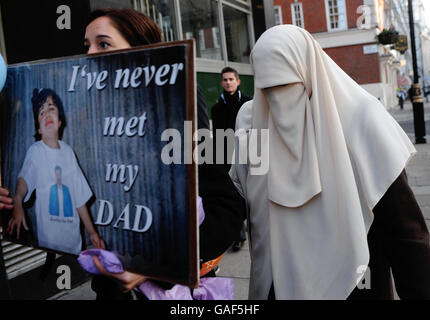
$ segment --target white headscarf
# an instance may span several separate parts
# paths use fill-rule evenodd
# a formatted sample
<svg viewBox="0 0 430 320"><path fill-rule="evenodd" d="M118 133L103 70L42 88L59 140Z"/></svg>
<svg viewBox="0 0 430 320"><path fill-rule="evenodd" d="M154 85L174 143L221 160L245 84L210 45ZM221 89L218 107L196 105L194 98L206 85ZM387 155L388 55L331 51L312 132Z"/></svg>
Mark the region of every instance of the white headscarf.
<svg viewBox="0 0 430 320"><path fill-rule="evenodd" d="M270 245L273 280L277 299L342 299L348 296L359 280L358 269L368 263L367 232L373 219L371 211L405 167L415 149L406 134L378 100L363 89L336 65L307 31L292 25L279 25L268 30L259 38L251 54L255 77L255 89L252 107L252 128L269 128L270 166L266 181L258 186L267 185L267 196L269 201L268 217L270 232ZM248 191L254 194L266 194L252 189L248 177ZM268 283L254 287L268 288ZM251 203L251 222L253 216Z"/></svg>
<svg viewBox="0 0 430 320"><path fill-rule="evenodd" d="M257 94L261 96L261 89L293 83L302 83L310 100L306 100L306 108L313 117L314 127L317 127L316 121L327 121L323 132L316 132L306 124L296 122L300 119L291 119L293 125L303 125L305 132L309 134L306 140L302 140L304 136L299 131L295 137L282 136L287 143L287 147L291 147L291 159L288 163L288 170L283 171L286 177L278 174L271 176L271 180L278 181L298 180L300 187L287 192L281 192L282 198L280 202L293 207L303 204L319 191L318 167L312 163L316 162L314 139L311 135L325 134L339 141L344 148L348 148L356 164L360 179L370 208L374 207L395 179L399 176L411 154L416 152L408 137L379 101L362 88L339 67L331 59L307 31L292 25L279 25L265 32L258 41L251 55L255 74L255 84ZM285 108L297 107L285 100ZM270 159L276 163L279 159L279 155ZM254 108L254 112L259 112L258 108ZM330 148L324 152L333 152ZM340 156L335 153L334 157Z"/></svg>

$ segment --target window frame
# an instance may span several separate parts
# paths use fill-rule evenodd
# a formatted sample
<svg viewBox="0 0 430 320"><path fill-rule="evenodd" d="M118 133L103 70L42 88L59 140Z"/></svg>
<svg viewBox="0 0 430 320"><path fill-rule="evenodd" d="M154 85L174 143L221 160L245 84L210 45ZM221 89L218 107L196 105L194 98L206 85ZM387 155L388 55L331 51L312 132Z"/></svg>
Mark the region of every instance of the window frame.
<svg viewBox="0 0 430 320"><path fill-rule="evenodd" d="M305 28L304 25L305 25L304 23L303 6L302 2L293 2L292 4L291 2L291 7L292 23L297 26L301 28ZM301 25L297 25L296 14L296 7L300 8L299 9L300 18L301 22Z"/></svg>
<svg viewBox="0 0 430 320"><path fill-rule="evenodd" d="M283 24L282 7L283 6L277 5L275 7L274 5L275 19L275 25L279 25Z"/></svg>
<svg viewBox="0 0 430 320"><path fill-rule="evenodd" d="M344 0L325 0L325 8L326 14L327 28L328 32L332 32L343 31L348 29L348 19L347 14L346 1ZM339 17L341 16L341 12L339 10L339 2L342 1L344 10L343 12L344 18L344 22L345 20L344 26L340 26L337 28L332 28L331 23L330 16L331 18L330 11L329 1L336 1L337 3L338 13ZM341 20L340 18L339 21Z"/></svg>
<svg viewBox="0 0 430 320"><path fill-rule="evenodd" d="M225 0L213 0L217 2L218 10L218 25L220 37L220 46L223 59L221 60L215 60L196 57L196 67L198 72L215 72L212 70L217 70L218 73L221 65L225 66L229 65L234 67L243 73L251 76L253 73L249 63L245 63L233 62L228 60L227 45L226 41L224 19L223 10L223 6L227 6L245 13L247 16L249 41L251 49L255 46L255 37L253 25L252 7L251 0L233 0L243 6L235 5L235 3ZM180 0L173 0L175 14L176 28L178 35L178 40L183 40L181 9ZM242 7L244 6L248 6L248 10Z"/></svg>

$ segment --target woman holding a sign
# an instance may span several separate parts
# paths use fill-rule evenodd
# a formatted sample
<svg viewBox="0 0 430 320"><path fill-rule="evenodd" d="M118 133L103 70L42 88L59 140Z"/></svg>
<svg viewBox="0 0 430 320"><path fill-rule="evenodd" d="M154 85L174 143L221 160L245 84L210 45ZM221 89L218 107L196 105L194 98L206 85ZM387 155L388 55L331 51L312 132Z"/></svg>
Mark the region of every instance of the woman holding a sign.
<svg viewBox="0 0 430 320"><path fill-rule="evenodd" d="M201 209L204 209L204 219L199 229L200 237L199 241L201 265L201 275L206 274L206 276L215 275L213 268L219 260L219 258L229 247L233 243L241 229L245 214L245 204L233 184L227 173L223 171L221 167L217 165L202 164L198 166L199 176L199 195L202 199ZM109 9L105 10L96 10L90 17L85 36L85 44L89 54L106 52L114 50L125 49L135 46L161 42L161 31L153 21L143 14L133 10L125 9ZM94 277L93 286L99 298L111 299L115 298L124 299L116 283L119 283L122 290L127 291L143 283L147 278L142 275L126 271L121 273L111 273L106 270L100 260L95 257L93 262L103 277ZM198 90L198 128L208 128L209 124L206 108L201 90ZM9 209L12 205L10 200L7 196L7 190L0 189L0 204ZM107 281L109 277L115 281ZM166 288L172 285L166 284ZM55 207L55 200L52 206Z"/></svg>
<svg viewBox="0 0 430 320"><path fill-rule="evenodd" d="M240 231L245 215L245 204L233 184L227 173L223 171L221 165L200 164L198 168L199 174L199 195L202 199L202 209L204 209L204 219L199 229L200 256L202 267L199 275L215 276L213 269L219 261L221 256L235 240ZM84 43L88 54L98 53L121 49L126 49L135 46L161 42L161 31L153 21L143 14L133 10L125 9L95 10L90 17L86 30ZM145 276L129 272L118 274L107 272L98 258L94 257L94 264L102 274L111 278L121 286L123 290L128 291L147 280ZM205 102L200 88L198 88L198 113L198 128L209 128L209 124ZM121 295L115 293L115 289L107 282L98 278L93 282L93 287L100 297L111 298L108 291L121 299ZM171 288L169 284L165 285L158 283L166 288Z"/></svg>

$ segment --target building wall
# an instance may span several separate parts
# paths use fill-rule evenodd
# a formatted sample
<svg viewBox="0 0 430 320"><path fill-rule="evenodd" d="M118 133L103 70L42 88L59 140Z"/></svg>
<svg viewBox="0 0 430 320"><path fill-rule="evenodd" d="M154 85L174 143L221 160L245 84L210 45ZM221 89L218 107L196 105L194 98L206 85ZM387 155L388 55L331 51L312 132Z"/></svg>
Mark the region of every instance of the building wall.
<svg viewBox="0 0 430 320"><path fill-rule="evenodd" d="M353 45L355 46L350 46L331 48L324 49L327 54L350 76L359 84L364 84L377 83L381 82L381 78L379 70L380 66L379 57L378 53L370 54L363 54L363 45Z"/></svg>
<svg viewBox="0 0 430 320"><path fill-rule="evenodd" d="M348 28L356 28L357 26L357 21L361 14L357 14L357 10L362 4L363 6L363 0L346 0L347 18L348 24Z"/></svg>
<svg viewBox="0 0 430 320"><path fill-rule="evenodd" d="M301 0L303 8L304 23L305 29L311 33L322 32L327 32L327 24L326 20L324 0ZM283 21L284 24L292 24L292 19L291 4L294 3L294 0L274 0L274 5L277 6L278 5L282 7Z"/></svg>
<svg viewBox="0 0 430 320"><path fill-rule="evenodd" d="M327 32L327 21L325 7L325 0L299 0L302 4L303 8L304 21L305 29L309 31L310 33ZM363 4L363 0L347 0L345 1L347 13L348 28L355 28L358 17L359 18L360 14L357 14L357 8ZM283 24L292 24L292 19L291 4L295 2L294 0L274 0L274 5L282 7Z"/></svg>
<svg viewBox="0 0 430 320"><path fill-rule="evenodd" d="M331 48L324 49L329 56L349 75L360 84L376 83L381 82L379 58L378 53L366 55L363 52L363 44L358 45ZM327 24L325 6L325 0L301 0L303 8L304 23L305 29L311 33L327 32ZM363 0L346 0L346 2L348 28L352 29L356 27L357 21L360 15L357 12L357 8L363 4ZM292 19L291 5L295 0L275 0L273 5L278 5L282 7L283 23L292 24Z"/></svg>

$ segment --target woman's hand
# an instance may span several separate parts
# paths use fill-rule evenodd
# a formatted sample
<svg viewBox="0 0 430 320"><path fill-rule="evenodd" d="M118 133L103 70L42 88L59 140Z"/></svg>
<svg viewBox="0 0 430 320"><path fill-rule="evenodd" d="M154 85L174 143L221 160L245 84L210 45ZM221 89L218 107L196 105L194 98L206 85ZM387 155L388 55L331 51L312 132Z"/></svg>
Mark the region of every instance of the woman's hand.
<svg viewBox="0 0 430 320"><path fill-rule="evenodd" d="M9 221L7 229L7 232L11 235L13 234L15 227L17 231L17 239L19 239L20 235L21 225L23 225L24 229L28 231L29 229L26 222L24 212L24 210L22 206L22 203L18 202L17 201L13 209L13 215L11 219Z"/></svg>
<svg viewBox="0 0 430 320"><path fill-rule="evenodd" d="M95 256L93 256L93 260L94 264L101 274L105 276L109 277L115 281L120 287L123 293L125 293L131 290L142 283L148 278L142 275L126 271L122 273L117 274L108 272L103 266L100 260Z"/></svg>
<svg viewBox="0 0 430 320"><path fill-rule="evenodd" d="M9 197L9 192L7 189L0 187L0 210L4 209L8 209L9 210L13 209L13 202L12 198Z"/></svg>
<svg viewBox="0 0 430 320"><path fill-rule="evenodd" d="M101 249L106 250L105 244L104 241L97 232L95 232L90 235L90 240L93 245L96 249Z"/></svg>

